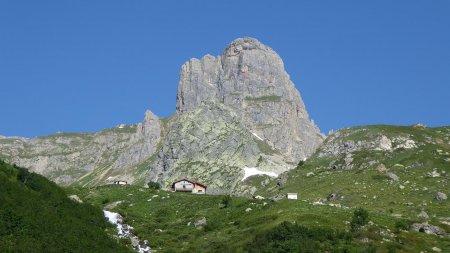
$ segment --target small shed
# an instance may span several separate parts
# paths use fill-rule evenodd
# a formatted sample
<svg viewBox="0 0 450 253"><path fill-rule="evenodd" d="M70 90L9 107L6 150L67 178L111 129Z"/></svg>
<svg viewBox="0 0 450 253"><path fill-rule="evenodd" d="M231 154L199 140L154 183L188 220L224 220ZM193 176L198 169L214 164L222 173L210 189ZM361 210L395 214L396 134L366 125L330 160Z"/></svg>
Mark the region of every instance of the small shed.
<svg viewBox="0 0 450 253"><path fill-rule="evenodd" d="M172 183L172 190L176 192L176 191L183 192L190 192L194 194L206 194L206 191L207 187L205 184L189 179L183 178L185 179L180 179Z"/></svg>
<svg viewBox="0 0 450 253"><path fill-rule="evenodd" d="M128 184L127 181L123 180L116 180L116 182L115 180L113 184L122 185L127 185Z"/></svg>
<svg viewBox="0 0 450 253"><path fill-rule="evenodd" d="M287 193L287 199L290 199L297 200L297 193Z"/></svg>

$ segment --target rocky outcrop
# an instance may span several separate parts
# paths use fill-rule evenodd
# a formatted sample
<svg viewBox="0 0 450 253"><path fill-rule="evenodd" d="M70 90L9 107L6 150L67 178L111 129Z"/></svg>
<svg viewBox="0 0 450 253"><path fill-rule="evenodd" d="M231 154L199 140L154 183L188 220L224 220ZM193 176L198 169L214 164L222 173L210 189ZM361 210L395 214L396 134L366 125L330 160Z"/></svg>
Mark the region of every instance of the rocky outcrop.
<svg viewBox="0 0 450 253"><path fill-rule="evenodd" d="M183 65L181 69L177 98L177 113L180 114L194 110L204 102L210 100L222 103L232 108L246 127L274 148L284 154L288 162L296 162L311 155L323 140L323 136L314 123L309 117L299 93L285 71L283 62L275 51L252 38L242 38L234 41L226 48L221 56L215 57L208 54L201 59L192 59Z"/></svg>
<svg viewBox="0 0 450 253"><path fill-rule="evenodd" d="M442 235L447 235L447 234L444 229L441 228L430 224L427 222L424 223L415 223L411 225L411 229L415 231L424 233L428 234L439 235L444 236Z"/></svg>
<svg viewBox="0 0 450 253"><path fill-rule="evenodd" d="M283 156L279 154L267 144L256 137L240 122L240 118L227 106L221 103L207 102L193 110L185 113L176 115L168 127L168 131L161 148L158 152L157 157L149 172L149 181L158 181L167 186L176 179L183 178L193 178L207 184L209 193L224 193L236 188L244 176L244 168L248 166L257 167L262 170L278 173L291 169L283 160Z"/></svg>
<svg viewBox="0 0 450 253"><path fill-rule="evenodd" d="M130 184L139 178L144 178L145 171L136 170L138 166L148 160L155 151L161 136L161 123L158 117L148 110L142 123L125 126L124 125L94 133L60 133L48 136L29 139L12 137L0 137L0 156L7 161L29 169L45 176L60 184L65 185L76 183L83 185L94 185L107 183L117 179L127 180Z"/></svg>
<svg viewBox="0 0 450 253"><path fill-rule="evenodd" d="M367 168L378 164L375 168L381 173L385 174L394 181L398 181L399 178L394 174L390 173L384 164L380 164L380 161L364 155L368 153L379 154L383 154L387 157L403 151L413 151L418 149L425 144L416 140L421 139L416 135L411 133L415 132L406 130L413 129L412 127L380 126L369 126L363 127L346 128L330 134L317 151L315 155L319 158L328 160L330 169L348 170L356 168Z"/></svg>

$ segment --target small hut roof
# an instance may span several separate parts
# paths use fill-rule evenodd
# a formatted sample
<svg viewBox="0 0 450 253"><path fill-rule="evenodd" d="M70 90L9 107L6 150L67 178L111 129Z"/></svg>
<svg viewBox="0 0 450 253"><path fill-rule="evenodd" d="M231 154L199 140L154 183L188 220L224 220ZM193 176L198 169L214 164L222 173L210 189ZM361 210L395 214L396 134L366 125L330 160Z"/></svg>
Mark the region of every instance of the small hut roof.
<svg viewBox="0 0 450 253"><path fill-rule="evenodd" d="M207 185L200 182L195 181L195 180L184 178L182 179L176 180L176 181L172 183L172 188L174 188L176 183L180 182L181 181L187 181L193 184L199 185L205 187L203 188L207 188Z"/></svg>

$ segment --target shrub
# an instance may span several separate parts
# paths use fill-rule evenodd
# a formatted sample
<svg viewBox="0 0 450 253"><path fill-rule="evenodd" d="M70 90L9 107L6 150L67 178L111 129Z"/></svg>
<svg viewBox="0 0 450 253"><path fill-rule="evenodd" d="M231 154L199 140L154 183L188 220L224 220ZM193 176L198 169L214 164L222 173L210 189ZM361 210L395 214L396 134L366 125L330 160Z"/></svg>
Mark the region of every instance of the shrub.
<svg viewBox="0 0 450 253"><path fill-rule="evenodd" d="M361 227L367 224L369 219L369 216L368 211L362 208L358 208L358 209L354 211L353 216L351 223L351 227L352 231L356 231L357 230Z"/></svg>
<svg viewBox="0 0 450 253"><path fill-rule="evenodd" d="M398 248L398 246L394 244L389 244L385 247L387 248L387 252L390 253L396 253Z"/></svg>
<svg viewBox="0 0 450 253"><path fill-rule="evenodd" d="M300 160L296 168L298 169L306 163L302 160Z"/></svg>
<svg viewBox="0 0 450 253"><path fill-rule="evenodd" d="M230 195L227 195L223 197L221 203L222 204L222 208L227 208L231 207L232 203L232 199Z"/></svg>
<svg viewBox="0 0 450 253"><path fill-rule="evenodd" d="M153 189L156 190L161 189L161 185L157 182L150 181L149 183L148 181L148 185L147 183L149 189Z"/></svg>
<svg viewBox="0 0 450 253"><path fill-rule="evenodd" d="M398 233L401 230L408 230L409 227L408 222L407 222L403 220L399 220L395 222L395 228Z"/></svg>
<svg viewBox="0 0 450 253"><path fill-rule="evenodd" d="M336 231L331 229L307 227L298 224L294 224L287 222L283 222L271 230L270 230L261 234L257 234L252 241L245 246L245 250L250 253L255 252L327 252L348 252L348 248L353 246L354 244L349 233Z"/></svg>
<svg viewBox="0 0 450 253"><path fill-rule="evenodd" d="M376 253L377 251L377 247L374 245L372 244L370 245L362 252L367 253Z"/></svg>

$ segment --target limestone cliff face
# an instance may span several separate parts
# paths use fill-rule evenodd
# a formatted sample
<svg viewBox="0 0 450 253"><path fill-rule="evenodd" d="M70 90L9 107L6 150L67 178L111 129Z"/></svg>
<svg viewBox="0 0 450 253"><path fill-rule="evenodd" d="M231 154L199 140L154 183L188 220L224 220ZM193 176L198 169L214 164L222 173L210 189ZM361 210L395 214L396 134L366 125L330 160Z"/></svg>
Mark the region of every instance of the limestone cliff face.
<svg viewBox="0 0 450 253"><path fill-rule="evenodd" d="M234 192L240 194L251 194L256 190L242 182L246 169L257 170L262 173L279 174L292 168L301 160L311 155L323 140L323 136L309 117L299 93L291 81L279 56L270 48L251 38L236 39L225 49L223 55L216 57L207 55L200 59L191 59L181 67L177 99L176 113L168 125L168 131L154 161L149 170L148 181L158 181L167 187L174 179L190 177L208 184L209 192Z"/></svg>
<svg viewBox="0 0 450 253"><path fill-rule="evenodd" d="M144 178L145 170L138 170L138 165L146 162L155 151L161 137L161 122L152 112L147 111L143 122L135 125L121 126L94 133L63 133L29 139L25 138L5 137L0 137L0 156L7 161L29 169L45 176L60 184L65 185L76 183L83 185L96 185L111 182L115 179L122 179L127 180L131 183L140 178Z"/></svg>
<svg viewBox="0 0 450 253"><path fill-rule="evenodd" d="M223 55L216 57L206 55L201 60L192 59L182 66L177 97L177 113L181 114L195 109L205 101L212 100L230 106L241 120L243 124L274 148L283 153L289 162L296 162L311 155L324 139L316 125L310 120L300 95L284 69L284 64L276 52L252 38L244 38L233 41L224 51Z"/></svg>

